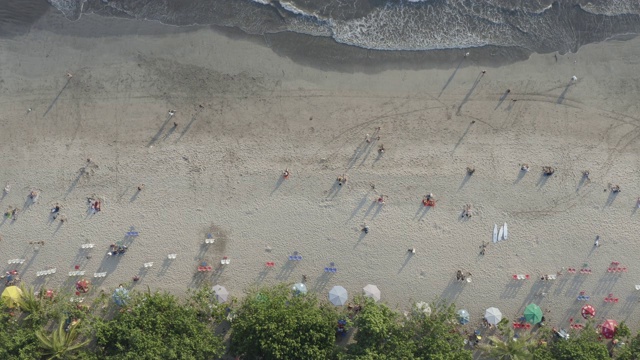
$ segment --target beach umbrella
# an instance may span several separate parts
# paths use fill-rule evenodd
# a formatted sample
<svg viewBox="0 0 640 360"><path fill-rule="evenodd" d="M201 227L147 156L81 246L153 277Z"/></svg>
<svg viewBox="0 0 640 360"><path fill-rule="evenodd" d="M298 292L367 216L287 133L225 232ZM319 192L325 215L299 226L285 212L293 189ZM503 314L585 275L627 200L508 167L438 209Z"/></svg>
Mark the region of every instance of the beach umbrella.
<svg viewBox="0 0 640 360"><path fill-rule="evenodd" d="M470 316L467 310L463 309L462 309L457 312L459 322L464 325L470 321Z"/></svg>
<svg viewBox="0 0 640 360"><path fill-rule="evenodd" d="M381 293L377 286L375 285L369 284L363 288L365 298L366 297L372 298L375 302L379 301L381 297Z"/></svg>
<svg viewBox="0 0 640 360"><path fill-rule="evenodd" d="M112 296L113 299L117 306L124 306L129 299L129 291L123 287L121 286L117 288L116 288Z"/></svg>
<svg viewBox="0 0 640 360"><path fill-rule="evenodd" d="M601 328L601 332L604 337L608 339L612 339L614 337L616 328L617 328L618 324L615 320L607 320L602 324Z"/></svg>
<svg viewBox="0 0 640 360"><path fill-rule="evenodd" d="M581 310L581 316L582 314L583 318L588 319L595 317L596 313L596 312L595 308L591 305L584 305Z"/></svg>
<svg viewBox="0 0 640 360"><path fill-rule="evenodd" d="M489 324L496 325L501 321L502 317L500 310L494 307L492 307L485 310L485 318Z"/></svg>
<svg viewBox="0 0 640 360"><path fill-rule="evenodd" d="M308 291L306 285L303 283L297 283L293 285L292 290L293 290L295 294L306 294Z"/></svg>
<svg viewBox="0 0 640 360"><path fill-rule="evenodd" d="M220 285L216 285L211 289L213 290L216 297L216 299L219 303L223 303L227 301L229 297L229 293L226 288Z"/></svg>
<svg viewBox="0 0 640 360"><path fill-rule="evenodd" d="M348 294L346 289L344 287L340 286L334 286L329 292L329 299L331 303L337 306L341 306L345 304L348 298Z"/></svg>
<svg viewBox="0 0 640 360"><path fill-rule="evenodd" d="M417 310L429 315L432 313L432 310L428 303L424 302L419 302L415 304L415 306Z"/></svg>
<svg viewBox="0 0 640 360"><path fill-rule="evenodd" d="M542 311L538 305L534 304L530 304L525 308L524 313L525 321L531 324L536 324L541 322L542 320Z"/></svg>
<svg viewBox="0 0 640 360"><path fill-rule="evenodd" d="M22 293L21 289L16 286L9 286L5 288L5 289L2 293L1 298L4 303L10 308L12 308L18 305L18 301L22 298Z"/></svg>

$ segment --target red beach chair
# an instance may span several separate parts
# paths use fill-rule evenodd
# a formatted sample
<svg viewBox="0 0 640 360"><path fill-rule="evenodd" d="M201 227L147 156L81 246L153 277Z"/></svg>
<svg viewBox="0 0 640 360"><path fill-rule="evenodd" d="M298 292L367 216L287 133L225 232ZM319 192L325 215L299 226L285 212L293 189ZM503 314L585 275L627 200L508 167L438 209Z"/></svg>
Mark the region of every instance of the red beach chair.
<svg viewBox="0 0 640 360"><path fill-rule="evenodd" d="M530 275L528 274L526 274L525 277L528 281L530 279Z"/></svg>
<svg viewBox="0 0 640 360"><path fill-rule="evenodd" d="M515 275L512 275L513 280L518 280L518 275L514 274Z"/></svg>

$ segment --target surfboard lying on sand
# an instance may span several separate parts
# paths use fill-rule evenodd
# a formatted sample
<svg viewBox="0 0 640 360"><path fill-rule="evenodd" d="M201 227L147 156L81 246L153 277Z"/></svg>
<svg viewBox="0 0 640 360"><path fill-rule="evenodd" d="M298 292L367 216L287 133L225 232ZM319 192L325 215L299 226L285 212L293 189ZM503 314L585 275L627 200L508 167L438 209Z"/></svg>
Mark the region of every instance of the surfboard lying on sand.
<svg viewBox="0 0 640 360"><path fill-rule="evenodd" d="M507 224L505 221L503 228L504 226L504 230L503 239L506 240L508 239L508 231Z"/></svg>
<svg viewBox="0 0 640 360"><path fill-rule="evenodd" d="M493 241L495 244L498 240L498 231L497 224L494 224L493 235Z"/></svg>
<svg viewBox="0 0 640 360"><path fill-rule="evenodd" d="M501 226L499 230L498 236L498 240L502 240L504 235L504 226Z"/></svg>

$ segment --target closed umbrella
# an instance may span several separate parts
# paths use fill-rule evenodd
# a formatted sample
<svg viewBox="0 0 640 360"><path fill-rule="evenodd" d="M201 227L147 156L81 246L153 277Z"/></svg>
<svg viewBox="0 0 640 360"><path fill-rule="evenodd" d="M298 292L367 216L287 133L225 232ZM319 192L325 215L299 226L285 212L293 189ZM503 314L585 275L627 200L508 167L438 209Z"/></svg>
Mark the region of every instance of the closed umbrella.
<svg viewBox="0 0 640 360"><path fill-rule="evenodd" d="M591 305L584 305L581 310L581 314L583 318L588 319L595 317L596 313L596 312L595 308Z"/></svg>
<svg viewBox="0 0 640 360"><path fill-rule="evenodd" d="M213 290L215 295L218 302L223 303L227 301L229 296L229 293L226 288L220 285L216 285L212 288Z"/></svg>
<svg viewBox="0 0 640 360"><path fill-rule="evenodd" d="M489 324L496 325L501 321L502 317L500 310L494 307L492 307L485 310L485 318Z"/></svg>
<svg viewBox="0 0 640 360"><path fill-rule="evenodd" d="M424 302L419 302L415 304L415 306L417 310L426 314L429 315L432 313L432 310L428 303Z"/></svg>
<svg viewBox="0 0 640 360"><path fill-rule="evenodd" d="M460 324L467 324L470 320L470 316L467 310L463 309L462 309L457 312L457 313Z"/></svg>
<svg viewBox="0 0 640 360"><path fill-rule="evenodd" d="M126 303L129 299L129 294L128 290L121 286L117 288L116 288L112 296L112 297L114 301L118 306L122 306L126 304Z"/></svg>
<svg viewBox="0 0 640 360"><path fill-rule="evenodd" d="M542 320L542 311L538 305L534 304L530 304L525 308L524 313L525 321L531 324L536 324L541 322Z"/></svg>
<svg viewBox="0 0 640 360"><path fill-rule="evenodd" d="M347 290L344 287L340 286L334 286L329 292L329 301L333 304L337 306L341 306L345 304L347 302L348 296Z"/></svg>
<svg viewBox="0 0 640 360"><path fill-rule="evenodd" d="M618 324L615 320L607 320L602 324L601 328L601 332L604 337L608 339L612 339L614 337L616 328L617 328Z"/></svg>
<svg viewBox="0 0 640 360"><path fill-rule="evenodd" d="M366 297L373 298L375 302L379 301L381 297L381 293L377 286L375 285L369 284L363 288L365 298Z"/></svg>
<svg viewBox="0 0 640 360"><path fill-rule="evenodd" d="M306 285L303 283L297 283L293 285L292 289L296 295L301 294L306 294L308 291Z"/></svg>
<svg viewBox="0 0 640 360"><path fill-rule="evenodd" d="M4 303L10 308L12 308L18 305L18 303L22 296L22 292L21 289L16 286L9 286L5 288L5 289L2 293L1 298Z"/></svg>

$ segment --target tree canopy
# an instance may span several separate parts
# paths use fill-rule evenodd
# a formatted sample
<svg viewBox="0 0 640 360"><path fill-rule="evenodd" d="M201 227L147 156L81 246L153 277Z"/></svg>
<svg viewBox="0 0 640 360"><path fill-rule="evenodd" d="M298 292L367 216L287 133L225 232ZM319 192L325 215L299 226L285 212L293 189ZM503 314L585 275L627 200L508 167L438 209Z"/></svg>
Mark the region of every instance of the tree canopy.
<svg viewBox="0 0 640 360"><path fill-rule="evenodd" d="M231 350L232 354L241 355L247 359L328 359L334 350L338 315L334 307L324 303L320 303L314 295L294 295L287 286L282 285L269 289L263 289L249 293L240 304L232 323Z"/></svg>
<svg viewBox="0 0 640 360"><path fill-rule="evenodd" d="M128 305L124 308L112 319L107 321L99 320L94 324L99 357L110 359L170 359L213 359L222 355L224 350L221 338L215 334L212 325L198 320L198 311L192 307L184 306L172 295L164 293L138 293L133 296Z"/></svg>

